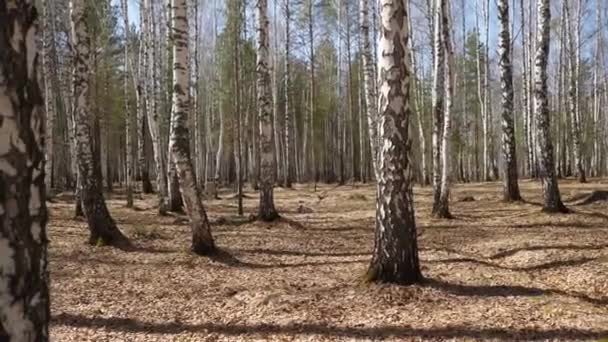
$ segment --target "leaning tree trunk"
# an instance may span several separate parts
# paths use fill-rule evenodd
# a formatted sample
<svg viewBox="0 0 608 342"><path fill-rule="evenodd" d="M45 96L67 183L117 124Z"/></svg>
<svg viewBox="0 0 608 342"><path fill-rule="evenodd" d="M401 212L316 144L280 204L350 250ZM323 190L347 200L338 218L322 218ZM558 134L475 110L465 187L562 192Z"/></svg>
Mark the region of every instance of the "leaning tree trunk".
<svg viewBox="0 0 608 342"><path fill-rule="evenodd" d="M272 136L271 107L270 92L269 88L270 84L270 76L268 68L269 62L269 55L268 51L269 47L268 28L267 5L267 0L257 0L256 5L256 22L257 56L256 70L257 78L257 91L259 120L260 146L260 166L261 170L260 179L260 190L259 219L266 221L273 221L279 217L274 205L273 192L275 173L275 164Z"/></svg>
<svg viewBox="0 0 608 342"><path fill-rule="evenodd" d="M88 222L90 233L89 244L103 245L107 244L119 247L125 247L129 245L129 241L118 228L107 208L97 177L94 166L93 154L91 148L92 137L91 136L89 98L89 79L90 41L87 17L89 8L85 5L84 1L76 0L71 0L71 33L74 69L73 76L74 111L76 152L80 182L80 198L83 210Z"/></svg>
<svg viewBox="0 0 608 342"><path fill-rule="evenodd" d="M187 0L171 0L171 27L173 42L172 50L173 58L173 87L170 136L170 150L177 169L182 194L190 221L192 232L192 251L200 255L207 255L216 251L209 224L197 185L190 154L189 143L188 116L189 111L188 86L188 37Z"/></svg>
<svg viewBox="0 0 608 342"><path fill-rule="evenodd" d="M432 100L433 121L432 136L433 177L433 204L432 213L435 214L439 212L439 208L441 192L441 147L440 143L441 135L441 129L443 114L443 81L445 70L444 52L443 47L441 27L441 10L438 2L442 0L436 0L434 12L434 45L433 49L434 53Z"/></svg>
<svg viewBox="0 0 608 342"><path fill-rule="evenodd" d="M498 5L498 15L500 23L499 48L502 95L502 150L504 163L503 172L503 199L506 201L517 201L521 199L518 183L518 174L516 154L516 147L514 127L513 108L513 87L511 57L511 41L509 29L509 0L499 0Z"/></svg>
<svg viewBox="0 0 608 342"><path fill-rule="evenodd" d="M360 33L364 76L365 102L367 103L366 110L368 124L369 138L371 150L373 168L376 179L378 179L378 129L378 109L375 104L377 103L376 85L374 79L374 64L372 58L371 46L369 36L369 23L368 0L360 0Z"/></svg>
<svg viewBox="0 0 608 342"><path fill-rule="evenodd" d="M9 2L0 1L0 16L2 20L0 27L0 123L0 236L0 292L2 300L0 307L0 341L49 341L49 275L47 267L47 250L48 240L46 232L47 212L45 197L45 168L44 164L45 124L43 100L38 83L39 69L36 45L38 33L36 10L31 1L18 0Z"/></svg>
<svg viewBox="0 0 608 342"><path fill-rule="evenodd" d="M121 0L121 4L123 17L123 23L125 30L124 55L124 77L123 82L125 113L125 122L126 168L126 184L127 208L133 208L133 189L132 185L133 179L133 169L132 138L132 131L131 127L132 119L129 106L129 90L128 92L129 84L129 62L128 64L129 56L129 32L128 9L127 0Z"/></svg>
<svg viewBox="0 0 608 342"><path fill-rule="evenodd" d="M550 212L568 212L567 208L562 204L555 170L553 152L550 130L550 123L548 102L547 69L547 64L549 55L550 33L550 24L551 16L549 0L538 0L538 18L537 45L535 61L535 78L534 82L535 110L538 164L543 186L543 211Z"/></svg>
<svg viewBox="0 0 608 342"><path fill-rule="evenodd" d="M379 171L376 213L375 245L367 276L369 281L384 281L410 284L421 281L422 277L419 264L416 227L413 204L413 195L411 179L412 167L410 163L410 139L408 130L410 115L410 95L409 88L410 68L408 56L408 47L407 12L403 1L380 0L382 24L379 45L378 63L379 73L379 91L378 111L380 115L379 135L383 138L379 156Z"/></svg>
<svg viewBox="0 0 608 342"><path fill-rule="evenodd" d="M439 203L435 208L436 209L435 216L442 218L452 218L449 209L450 177L451 168L450 163L451 156L450 153L451 127L451 113L453 109L453 88L454 78L453 69L454 63L453 50L450 33L451 32L449 12L449 6L446 0L438 0L436 11L441 11L441 19L442 43L446 57L444 61L445 65L444 95L446 100L443 121L443 131L441 135L442 146L441 147L441 159L442 167Z"/></svg>

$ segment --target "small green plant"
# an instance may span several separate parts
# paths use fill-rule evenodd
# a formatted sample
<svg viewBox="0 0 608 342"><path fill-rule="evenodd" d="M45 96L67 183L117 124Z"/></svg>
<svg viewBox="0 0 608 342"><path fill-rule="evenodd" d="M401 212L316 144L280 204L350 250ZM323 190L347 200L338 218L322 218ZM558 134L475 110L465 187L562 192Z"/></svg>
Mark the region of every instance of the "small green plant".
<svg viewBox="0 0 608 342"><path fill-rule="evenodd" d="M104 237L98 237L97 241L96 242L96 247L102 247L107 245L107 242L102 238Z"/></svg>

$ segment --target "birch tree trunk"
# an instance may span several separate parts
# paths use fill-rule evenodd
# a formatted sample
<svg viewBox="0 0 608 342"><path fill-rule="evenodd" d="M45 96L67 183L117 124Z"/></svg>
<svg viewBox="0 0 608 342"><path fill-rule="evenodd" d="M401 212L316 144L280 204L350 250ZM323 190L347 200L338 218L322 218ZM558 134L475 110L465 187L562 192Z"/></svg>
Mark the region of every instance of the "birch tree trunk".
<svg viewBox="0 0 608 342"><path fill-rule="evenodd" d="M54 127L56 112L55 105L56 101L52 84L51 54L54 37L52 34L49 23L51 20L49 7L50 5L48 0L43 0L41 5L43 10L43 35L42 39L43 49L41 53L43 70L45 103L44 103L46 115L46 125L45 148L46 152L45 169L45 177L46 191L47 197L51 195L53 186L54 142Z"/></svg>
<svg viewBox="0 0 608 342"><path fill-rule="evenodd" d="M410 139L408 130L410 115L410 98L409 85L410 71L407 42L409 38L407 26L408 15L403 1L380 0L381 14L381 29L378 47L379 94L378 109L380 120L379 133L382 139L382 146L379 156L379 170L376 218L375 241L372 258L367 275L367 280L409 284L421 281L422 277L419 264L416 227L414 213L410 158Z"/></svg>
<svg viewBox="0 0 608 342"><path fill-rule="evenodd" d="M129 106L129 71L130 73L129 64L129 32L128 9L127 0L121 0L121 3L125 38L124 47L124 73L123 78L125 118L125 130L126 152L126 186L127 208L133 208L133 190L132 186L133 176L133 161L132 144L131 146L132 138L131 127L132 119Z"/></svg>
<svg viewBox="0 0 608 342"><path fill-rule="evenodd" d="M243 196L242 161L241 138L241 80L240 69L241 57L240 53L241 25L241 14L242 16L240 0L236 0L236 10L235 12L236 18L234 26L234 59L233 63L234 69L234 80L235 110L234 114L235 124L233 127L233 149L235 160L237 191L237 205L238 215L243 216Z"/></svg>
<svg viewBox="0 0 608 342"><path fill-rule="evenodd" d="M446 0L437 0L440 2L437 11L441 10L442 30L442 42L446 57L444 61L445 65L445 79L444 84L445 104L445 108L443 120L443 126L441 154L442 171L441 178L441 188L439 202L435 215L441 218L452 218L449 209L450 177L451 167L450 163L451 159L450 151L451 129L451 113L453 109L453 88L454 78L453 69L454 65L453 50L451 38L451 34L449 6Z"/></svg>
<svg viewBox="0 0 608 342"><path fill-rule="evenodd" d="M502 99L502 151L504 164L503 171L503 199L506 201L520 201L521 197L518 184L518 174L516 154L516 147L513 112L513 86L511 56L511 38L509 30L509 0L498 0L498 18L500 23L499 44L499 52L501 77Z"/></svg>
<svg viewBox="0 0 608 342"><path fill-rule="evenodd" d="M151 18L153 18L153 10L151 0L143 0L144 11L144 15L142 23L143 27L145 47L144 59L146 64L146 72L148 76L144 78L144 93L148 126L152 140L154 159L156 167L156 181L158 189L159 203L159 214L164 215L167 210L167 203L168 193L166 177L166 167L162 142L160 124L160 118L158 112L158 103L156 100L156 80L158 75L156 65L158 56L155 42L153 24Z"/></svg>
<svg viewBox="0 0 608 342"><path fill-rule="evenodd" d="M17 0L10 2L0 2L0 12L3 22L0 26L0 120L0 214L0 251L0 264L0 341L49 342L49 322L50 318L49 299L49 280L47 252L48 239L46 233L47 215L45 188L45 121L42 95L38 83L39 70L37 49L38 25L35 8L32 1Z"/></svg>
<svg viewBox="0 0 608 342"><path fill-rule="evenodd" d="M568 212L568 209L562 203L555 171L553 153L553 149L550 131L550 122L547 90L548 92L547 79L547 65L549 54L551 13L549 0L537 0L538 21L537 34L538 35L535 62L535 81L534 88L535 110L537 145L537 152L540 175L543 186L543 211L550 212Z"/></svg>
<svg viewBox="0 0 608 342"><path fill-rule="evenodd" d="M206 213L201 200L201 196L197 187L189 147L188 114L190 110L188 95L189 80L188 53L188 33L187 0L171 0L171 32L173 40L172 50L173 62L173 86L170 137L170 150L177 169L182 194L187 212L190 218L190 223L192 231L192 243L191 248L194 253L201 255L208 255L215 252L215 247Z"/></svg>
<svg viewBox="0 0 608 342"><path fill-rule="evenodd" d="M596 177L604 174L600 171L600 167L602 158L600 150L601 145L600 138L602 132L600 115L601 109L600 104L601 100L600 93L599 75L601 71L601 56L600 52L602 47L603 36L601 26L602 26L601 11L601 2L596 0L596 13L595 23L597 31L596 34L597 35L596 39L594 55L593 82L593 124L594 128L593 139L593 156L592 169Z"/></svg>
<svg viewBox="0 0 608 342"><path fill-rule="evenodd" d="M310 67L310 118L310 142L312 166L312 174L314 185L314 190L316 193L317 187L317 177L318 179L316 160L316 155L315 126L315 65L314 36L313 25L313 4L314 0L308 0L308 34L310 51L309 49Z"/></svg>
<svg viewBox="0 0 608 342"><path fill-rule="evenodd" d="M290 105L291 97L291 86L290 63L291 54L290 37L291 33L290 28L291 13L290 8L290 0L284 0L285 32L285 58L284 65L285 109L285 142L284 146L285 152L285 162L284 173L285 185L288 189L292 187L294 162L293 124L292 123L293 119L292 112Z"/></svg>
<svg viewBox="0 0 608 342"><path fill-rule="evenodd" d="M373 168L376 179L378 179L378 121L376 85L374 71L374 63L372 59L371 43L369 37L370 33L369 24L368 0L360 0L360 29L363 67L364 75L365 101L367 105L366 110L371 151Z"/></svg>
<svg viewBox="0 0 608 342"><path fill-rule="evenodd" d="M440 2L443 0L435 0L434 13L434 43L433 52L434 56L433 65L433 77L432 100L433 121L432 138L433 152L432 150L433 160L433 204L432 213L437 214L439 210L441 191L441 147L440 143L441 137L441 129L443 114L443 84L445 69L444 55L441 26L442 20L442 12Z"/></svg>
<svg viewBox="0 0 608 342"><path fill-rule="evenodd" d="M260 152L260 188L259 219L268 222L275 220L279 217L274 205L273 192L276 171L272 138L271 105L270 93L269 54L269 39L267 9L267 0L256 0L256 31L257 53L256 73L257 77L257 98L259 122Z"/></svg>
<svg viewBox="0 0 608 342"><path fill-rule="evenodd" d="M530 104L529 93L530 81L528 77L528 68L530 67L528 63L528 47L526 38L527 36L525 23L526 23L524 0L520 0L521 31L522 41L522 91L521 95L522 99L523 134L524 134L525 147L526 165L529 175L532 176L533 154L533 148L531 140L530 127L529 123L531 118L530 113Z"/></svg>
<svg viewBox="0 0 608 342"><path fill-rule="evenodd" d="M80 198L90 231L89 243L96 245L113 245L117 247L127 247L131 244L118 228L107 208L97 177L94 166L93 154L91 148L92 137L90 125L91 121L89 104L90 60L90 45L89 30L87 21L89 8L82 0L70 0L71 28L71 35L74 67L73 78L74 111L76 154L80 179Z"/></svg>
<svg viewBox="0 0 608 342"><path fill-rule="evenodd" d="M578 48L575 43L572 32L570 10L570 5L566 1L564 7L565 8L566 38L566 42L569 52L568 56L569 82L568 92L569 104L568 108L569 112L571 128L572 145L574 157L574 162L579 182L586 183L586 177L582 157L581 128L578 100L578 53L577 55Z"/></svg>

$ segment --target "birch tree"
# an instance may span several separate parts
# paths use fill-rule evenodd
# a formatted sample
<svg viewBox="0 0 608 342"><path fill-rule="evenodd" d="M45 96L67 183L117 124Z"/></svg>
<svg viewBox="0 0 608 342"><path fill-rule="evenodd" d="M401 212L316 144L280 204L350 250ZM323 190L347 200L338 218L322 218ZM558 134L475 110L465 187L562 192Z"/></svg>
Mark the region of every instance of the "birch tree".
<svg viewBox="0 0 608 342"><path fill-rule="evenodd" d="M71 32L73 63L73 85L74 106L73 110L75 130L76 155L80 181L79 195L83 211L87 220L90 232L89 243L97 245L109 244L119 247L127 247L129 242L119 229L108 211L102 191L95 171L93 155L91 148L91 112L89 104L90 93L90 42L88 22L88 12L91 8L81 0L70 0Z"/></svg>
<svg viewBox="0 0 608 342"><path fill-rule="evenodd" d="M511 39L509 29L509 0L499 0L497 4L498 8L498 18L500 23L499 44L499 50L502 96L502 152L504 164L503 171L503 199L506 201L517 201L521 199L518 183L518 174L516 154L516 147L514 127L513 106L513 86L511 56Z"/></svg>
<svg viewBox="0 0 608 342"><path fill-rule="evenodd" d="M42 95L38 83L39 69L36 42L38 35L38 25L35 8L32 1L17 0L0 2L0 16L4 22L0 26L0 213L0 299L0 340L31 342L49 340L49 280L47 252L48 239L46 234L47 214L45 190L45 121Z"/></svg>
<svg viewBox="0 0 608 342"><path fill-rule="evenodd" d="M364 79L365 97L365 102L367 103L366 112L368 124L369 139L371 150L373 168L376 179L378 179L378 134L377 129L378 124L377 119L378 115L377 108L374 104L377 103L376 87L374 77L374 70L371 47L369 36L369 9L367 0L360 0L359 6L360 8L360 31Z"/></svg>
<svg viewBox="0 0 608 342"><path fill-rule="evenodd" d="M450 163L451 117L453 108L454 60L453 55L454 55L450 31L451 33L450 20L449 5L446 0L438 0L436 11L441 11L441 16L442 42L446 57L444 61L445 65L444 96L445 94L445 110L443 114L443 126L441 138L442 142L441 149L441 168L442 170L439 202L436 208L435 216L442 218L452 218L449 209L450 177L451 168Z"/></svg>
<svg viewBox="0 0 608 342"><path fill-rule="evenodd" d="M433 37L433 53L434 57L433 62L432 110L433 114L432 120L433 124L432 131L432 146L433 168L433 204L432 213L437 214L439 209L441 190L441 130L443 114L443 84L445 68L444 51L444 47L441 30L442 18L441 0L435 0L434 4L431 8L433 11Z"/></svg>
<svg viewBox="0 0 608 342"><path fill-rule="evenodd" d="M569 2L564 2L566 30L566 44L569 52L568 57L569 80L568 85L568 108L570 120L570 124L574 158L574 162L578 178L581 183L586 183L586 176L582 158L581 125L579 112L578 95L578 67L578 39L575 41L573 34L573 29L571 24L570 7ZM578 37L578 25L576 25L577 36Z"/></svg>
<svg viewBox="0 0 608 342"><path fill-rule="evenodd" d="M208 255L215 252L215 247L208 220L197 185L190 153L189 144L188 115L190 111L188 93L189 82L188 49L188 31L187 0L171 0L171 20L170 27L173 40L172 50L173 64L173 86L170 135L170 150L177 170L181 191L186 209L189 216L192 233L192 243L191 248L194 253L201 255Z"/></svg>
<svg viewBox="0 0 608 342"><path fill-rule="evenodd" d="M380 0L381 18L378 58L378 70L379 94L378 109L380 121L379 132L382 143L379 156L378 194L377 198L375 240L372 258L367 275L368 281L383 281L409 284L421 281L422 277L419 264L416 227L414 213L411 177L409 123L411 113L410 106L410 72L408 43L409 35L407 27L408 15L403 1Z"/></svg>
<svg viewBox="0 0 608 342"><path fill-rule="evenodd" d="M45 107L46 117L46 126L45 149L46 154L45 171L46 178L45 182L47 195L50 195L52 191L53 177L54 137L53 133L56 113L55 106L56 100L53 94L51 60L51 54L54 36L52 34L50 27L51 18L49 9L50 5L48 0L43 0L41 4L43 11L43 33L42 37L43 49L41 54L44 80Z"/></svg>
<svg viewBox="0 0 608 342"><path fill-rule="evenodd" d="M537 28L537 46L535 60L534 97L537 145L538 164L543 187L543 211L550 212L567 212L568 210L562 203L555 171L555 167L553 153L553 148L550 131L550 122L548 101L547 68L547 64L549 55L551 10L549 0L537 0L538 25Z"/></svg>
<svg viewBox="0 0 608 342"><path fill-rule="evenodd" d="M123 77L125 118L126 171L126 190L127 202L126 206L129 208L133 208L133 190L132 186L133 178L133 160L132 147L131 143L132 141L131 124L132 120L129 105L129 63L129 32L128 9L128 0L121 0L122 12L125 38L124 47L124 73Z"/></svg>
<svg viewBox="0 0 608 342"><path fill-rule="evenodd" d="M292 186L293 176L293 169L295 164L294 157L294 143L293 116L292 109L290 105L291 97L291 86L290 63L291 50L290 40L291 30L290 32L291 19L290 0L284 0L285 34L285 50L284 71L285 115L285 142L284 146L285 152L285 162L284 173L285 185L288 189Z"/></svg>
<svg viewBox="0 0 608 342"><path fill-rule="evenodd" d="M260 189L259 218L264 221L273 221L279 217L274 205L273 190L275 178L275 165L274 152L272 139L271 104L270 94L269 53L269 42L267 8L267 0L256 0L256 24L257 58L256 68L257 80L257 89L259 124L260 152Z"/></svg>
<svg viewBox="0 0 608 342"><path fill-rule="evenodd" d="M152 0L143 0L143 19L141 21L145 47L144 57L146 78L145 76L143 85L146 108L147 121L152 141L154 157L154 161L156 166L156 181L158 189L159 210L159 214L163 215L167 210L167 204L168 192L166 176L166 167L161 137L160 120L156 98L156 80L158 75L156 66L158 57L152 22L153 15Z"/></svg>

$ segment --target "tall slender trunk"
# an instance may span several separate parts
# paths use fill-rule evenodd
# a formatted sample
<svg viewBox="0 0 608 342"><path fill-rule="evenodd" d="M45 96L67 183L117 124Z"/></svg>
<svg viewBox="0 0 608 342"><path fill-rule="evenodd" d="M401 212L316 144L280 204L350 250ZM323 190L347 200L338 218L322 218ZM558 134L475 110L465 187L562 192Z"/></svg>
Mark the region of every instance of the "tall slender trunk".
<svg viewBox="0 0 608 342"><path fill-rule="evenodd" d="M530 113L529 87L530 81L528 77L528 48L526 40L527 35L526 30L526 21L524 0L520 0L521 31L522 41L522 94L521 92L522 104L523 130L525 145L525 159L528 172L532 176L533 154L533 148L531 140L530 124L529 123L531 118Z"/></svg>
<svg viewBox="0 0 608 342"><path fill-rule="evenodd" d="M243 203L242 172L241 129L241 109L240 66L241 61L240 50L241 26L241 16L240 1L236 1L236 16L237 14L234 30L234 59L233 63L234 69L234 84L235 106L235 126L233 126L234 132L234 148L236 172L237 192L237 200L238 214L243 216Z"/></svg>
<svg viewBox="0 0 608 342"><path fill-rule="evenodd" d="M290 106L291 96L291 86L290 63L291 54L290 37L291 33L290 28L291 13L290 8L290 0L284 0L285 31L285 58L284 65L285 109L284 118L285 124L285 142L284 146L285 152L285 163L284 172L285 186L289 189L292 185L293 177L294 157L293 138L294 132L292 123L294 119L292 116L292 111Z"/></svg>
<svg viewBox="0 0 608 342"><path fill-rule="evenodd" d="M336 86L337 94L337 138L339 165L339 185L344 185L346 181L345 159L345 145L343 136L345 135L344 112L342 91L343 93L342 80L342 62L343 58L342 51L343 47L342 36L343 4L342 0L337 0L338 24L337 23L338 48L337 65L336 69L337 73L337 88ZM374 83L374 90L375 88L375 81Z"/></svg>
<svg viewBox="0 0 608 342"><path fill-rule="evenodd" d="M574 162L578 178L581 183L586 183L586 176L582 158L581 127L578 100L578 52L577 42L573 37L570 12L570 6L566 1L564 6L566 19L566 43L568 47L568 52L569 86L568 90L569 106L568 105L571 127L572 147L574 154Z"/></svg>
<svg viewBox="0 0 608 342"><path fill-rule="evenodd" d="M259 212L259 218L264 221L273 221L279 217L274 205L273 190L275 177L274 154L272 139L271 104L270 93L269 54L269 39L267 9L267 0L256 0L256 31L257 53L256 73L257 75L257 97L259 122L261 173ZM275 125L275 130L279 129Z"/></svg>
<svg viewBox="0 0 608 342"><path fill-rule="evenodd" d="M50 8L49 0L42 0L42 6L43 14L42 18L43 22L43 30L42 41L43 47L41 55L42 61L42 66L45 101L44 105L46 114L46 125L45 148L46 155L45 164L45 177L46 191L47 197L52 194L53 181L54 145L54 126L56 113L54 91L52 84L51 53L54 37L51 32L49 23L51 20L49 6Z"/></svg>
<svg viewBox="0 0 608 342"><path fill-rule="evenodd" d="M107 208L103 194L99 186L98 175L95 168L91 144L92 140L90 122L89 92L90 72L89 68L90 58L90 42L88 24L86 18L90 8L81 1L77 0L70 0L71 24L71 38L72 42L74 70L73 75L74 115L76 138L75 136L77 160L80 177L80 199L84 213L86 217L90 231L89 243L98 245L108 244L120 247L126 247L130 245L128 239L121 233Z"/></svg>
<svg viewBox="0 0 608 342"><path fill-rule="evenodd" d="M144 13L142 22L144 35L145 53L144 51L145 74L148 76L143 78L143 89L147 122L151 137L156 168L156 181L158 189L159 203L159 214L164 215L167 210L167 205L168 191L166 177L166 168L161 133L159 110L159 103L156 95L158 71L156 66L158 57L156 43L154 35L155 30L153 9L151 0L143 0Z"/></svg>
<svg viewBox="0 0 608 342"><path fill-rule="evenodd" d="M600 52L602 47L603 35L601 16L601 2L596 0L596 17L595 22L597 33L594 55L593 82L593 125L594 129L593 136L593 154L592 171L596 177L602 175L600 168L602 157L600 150L601 150L601 142L600 138L602 130L601 127L601 121L600 117L601 109L600 103L601 101L600 92L599 75L601 71L601 67L600 60L601 56Z"/></svg>
<svg viewBox="0 0 608 342"><path fill-rule="evenodd" d="M504 163L503 172L503 199L506 201L517 201L521 199L518 183L518 175L513 110L513 86L511 56L511 38L509 30L509 5L508 0L499 0L498 5L498 17L500 24L499 45L499 49L501 76L502 100L502 151Z"/></svg>
<svg viewBox="0 0 608 342"><path fill-rule="evenodd" d="M442 164L441 188L439 205L437 209L436 216L443 218L451 218L449 207L451 161L450 147L452 130L451 127L451 119L454 100L453 96L454 74L453 70L454 64L454 53L451 39L450 14L449 3L445 0L441 0L442 24L442 42L446 57L444 61L445 63L445 79L444 83L445 107L443 122L442 145L441 150L442 156L441 160Z"/></svg>
<svg viewBox="0 0 608 342"><path fill-rule="evenodd" d="M133 189L132 185L133 177L133 166L132 137L132 130L131 128L132 118L129 105L129 72L131 72L129 68L129 32L128 9L128 0L121 0L121 3L125 38L124 47L124 69L123 82L125 117L125 130L126 152L126 186L127 208L133 208Z"/></svg>
<svg viewBox="0 0 608 342"><path fill-rule="evenodd" d="M368 0L360 0L360 31L362 55L364 74L365 101L367 105L366 112L368 127L369 141L371 150L372 162L375 177L378 179L378 121L377 95L376 90L376 84L374 72L374 62L371 49L369 23Z"/></svg>
<svg viewBox="0 0 608 342"><path fill-rule="evenodd" d="M375 238L373 253L367 276L369 281L383 281L409 284L419 282L422 278L419 262L411 177L410 150L408 126L411 112L409 108L410 97L409 86L410 71L407 41L409 37L407 28L408 14L403 1L380 0L382 31L380 36L378 60L379 76L379 106L380 120L379 133L382 138L382 146L379 158L379 169Z"/></svg>
<svg viewBox="0 0 608 342"><path fill-rule="evenodd" d="M441 31L442 17L441 0L435 0L434 11L434 50L432 102L433 118L432 140L433 148L433 214L439 213L441 189L441 144L442 134L441 129L443 118L443 110L444 106L443 99L443 90L445 68L443 36Z"/></svg>
<svg viewBox="0 0 608 342"><path fill-rule="evenodd" d="M568 210L563 204L561 200L557 179L555 173L553 150L550 131L550 120L548 102L547 69L547 65L549 54L550 32L550 24L551 16L549 0L538 0L538 37L535 64L535 83L534 87L535 103L535 112L537 144L537 154L539 158L539 169L542 180L543 188L543 211L550 212L567 212Z"/></svg>
<svg viewBox="0 0 608 342"><path fill-rule="evenodd" d="M188 114L190 110L188 95L189 74L188 61L188 33L187 0L171 0L171 33L173 41L172 47L173 67L173 84L170 137L170 150L176 166L186 210L189 216L192 233L192 241L191 248L194 253L201 255L207 255L215 252L215 247L206 213L201 200L201 196L197 187L189 147Z"/></svg>
<svg viewBox="0 0 608 342"><path fill-rule="evenodd" d="M315 59L314 42L313 19L313 0L308 0L308 34L310 51L309 49L310 67L310 118L310 142L311 146L312 174L314 186L315 193L317 189L317 178L318 178L316 161L315 118Z"/></svg>

